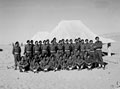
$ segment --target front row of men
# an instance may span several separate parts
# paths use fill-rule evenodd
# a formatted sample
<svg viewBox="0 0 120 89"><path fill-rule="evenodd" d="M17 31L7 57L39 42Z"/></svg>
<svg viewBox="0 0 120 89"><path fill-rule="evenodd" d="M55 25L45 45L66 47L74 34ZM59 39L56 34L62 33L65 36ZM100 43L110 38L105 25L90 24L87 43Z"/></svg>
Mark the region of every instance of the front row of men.
<svg viewBox="0 0 120 89"><path fill-rule="evenodd" d="M60 70L63 69L61 70L67 69L65 70L79 69L88 68L86 69L91 69L94 67L103 68L104 70L105 66L105 63L103 62L102 53L102 43L103 42L99 41L99 37L97 37L95 38L96 42L94 44L92 40L90 40L90 42L87 38L84 43L84 40L79 38L74 40L74 44L72 39L68 40L69 39L63 40L65 39L59 40L58 44L56 41L56 37L55 39L54 37L50 44L49 41L50 40L44 40L42 44L42 41L35 41L35 44L31 41L28 40L26 46L25 44L24 52L24 56L21 56L21 47L19 46L19 42L16 42L14 46L13 47L13 51L12 51L14 56L15 64L15 70L16 70L18 65L20 72L26 71L30 70L34 72L43 71L55 70L54 71Z"/></svg>

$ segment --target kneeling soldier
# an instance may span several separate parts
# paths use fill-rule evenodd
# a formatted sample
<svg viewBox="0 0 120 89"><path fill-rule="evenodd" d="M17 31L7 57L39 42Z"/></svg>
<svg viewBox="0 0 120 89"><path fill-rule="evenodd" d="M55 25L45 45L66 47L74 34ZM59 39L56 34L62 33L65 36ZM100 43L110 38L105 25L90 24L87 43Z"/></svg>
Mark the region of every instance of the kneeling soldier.
<svg viewBox="0 0 120 89"><path fill-rule="evenodd" d="M20 62L19 63L19 68L20 72L24 72L28 70L29 70L29 64L27 60L25 59L27 58L22 56L22 58Z"/></svg>

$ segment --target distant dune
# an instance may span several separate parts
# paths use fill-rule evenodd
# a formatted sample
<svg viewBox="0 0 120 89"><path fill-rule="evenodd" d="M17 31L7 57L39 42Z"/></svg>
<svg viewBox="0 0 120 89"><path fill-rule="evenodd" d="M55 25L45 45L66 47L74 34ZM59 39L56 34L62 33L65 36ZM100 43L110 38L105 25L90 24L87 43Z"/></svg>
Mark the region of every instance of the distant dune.
<svg viewBox="0 0 120 89"><path fill-rule="evenodd" d="M114 40L118 42L120 41L120 32L114 32L116 33L111 33L100 35L103 37L109 38Z"/></svg>

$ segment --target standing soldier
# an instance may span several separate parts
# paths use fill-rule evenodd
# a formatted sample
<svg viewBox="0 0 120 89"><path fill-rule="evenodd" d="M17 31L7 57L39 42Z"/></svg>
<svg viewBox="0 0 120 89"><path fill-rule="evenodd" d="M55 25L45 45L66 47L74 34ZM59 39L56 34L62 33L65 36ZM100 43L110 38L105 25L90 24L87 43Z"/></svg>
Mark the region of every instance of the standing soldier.
<svg viewBox="0 0 120 89"><path fill-rule="evenodd" d="M84 60L85 56L84 53L85 55L85 46L83 38L81 41L80 50L80 55L83 60Z"/></svg>
<svg viewBox="0 0 120 89"><path fill-rule="evenodd" d="M32 52L33 48L32 50L32 45L31 45L29 40L27 40L27 45L25 45L24 51L24 55L25 55L27 59L30 59L28 60L30 64L31 61L32 59Z"/></svg>
<svg viewBox="0 0 120 89"><path fill-rule="evenodd" d="M85 47L85 59L87 60L89 49L89 43L87 38L85 41L85 45L84 43Z"/></svg>
<svg viewBox="0 0 120 89"><path fill-rule="evenodd" d="M42 53L42 41L40 39L39 43L40 51L40 56Z"/></svg>
<svg viewBox="0 0 120 89"><path fill-rule="evenodd" d="M65 53L67 57L68 59L70 55L70 45L68 41L68 39L66 39L66 43L64 45L65 49Z"/></svg>
<svg viewBox="0 0 120 89"><path fill-rule="evenodd" d="M33 56L33 50L34 44L32 39L30 43L32 48L31 54L32 52L32 58Z"/></svg>
<svg viewBox="0 0 120 89"><path fill-rule="evenodd" d="M74 53L75 55L77 51L80 50L80 45L78 41L78 39L75 39L74 49Z"/></svg>
<svg viewBox="0 0 120 89"><path fill-rule="evenodd" d="M74 40L70 39L70 53L74 52L74 46L73 41Z"/></svg>
<svg viewBox="0 0 120 89"><path fill-rule="evenodd" d="M102 67L104 68L105 67L103 62L102 53L102 43L103 42L99 41L99 37L96 37L95 39L96 41L94 45L96 46L94 46L96 58L98 61L99 67L103 66Z"/></svg>
<svg viewBox="0 0 120 89"><path fill-rule="evenodd" d="M36 42L35 40L35 44L33 48L33 53L35 57L35 55L38 56L40 55L40 47L37 40Z"/></svg>
<svg viewBox="0 0 120 89"><path fill-rule="evenodd" d="M60 40L58 45L57 46L57 52L59 56L62 55L63 55L64 49L64 47L61 40Z"/></svg>
<svg viewBox="0 0 120 89"><path fill-rule="evenodd" d="M46 44L46 40L43 41L42 50L42 57L46 56L44 55L48 56L48 45Z"/></svg>
<svg viewBox="0 0 120 89"><path fill-rule="evenodd" d="M49 39L47 39L46 42L47 47L48 49L47 48L48 54L47 56L51 57L50 56L50 46Z"/></svg>
<svg viewBox="0 0 120 89"><path fill-rule="evenodd" d="M94 63L96 62L95 56L94 45L93 40L90 40L89 43L89 61L91 64L91 68L93 64Z"/></svg>
<svg viewBox="0 0 120 89"><path fill-rule="evenodd" d="M19 42L16 42L14 46L13 47L13 51L12 52L14 56L15 68L16 71L17 69L18 63L21 59L21 47L19 46Z"/></svg>
<svg viewBox="0 0 120 89"><path fill-rule="evenodd" d="M57 45L56 47L54 40L52 40L50 46L50 51L51 55L54 55L55 57L56 51Z"/></svg>

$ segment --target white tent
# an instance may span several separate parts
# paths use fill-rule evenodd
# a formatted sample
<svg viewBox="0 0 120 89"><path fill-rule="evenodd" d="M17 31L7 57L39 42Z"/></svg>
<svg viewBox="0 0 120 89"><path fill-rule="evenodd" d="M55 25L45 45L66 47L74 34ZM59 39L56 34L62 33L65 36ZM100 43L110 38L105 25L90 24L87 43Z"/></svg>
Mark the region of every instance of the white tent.
<svg viewBox="0 0 120 89"><path fill-rule="evenodd" d="M37 41L42 40L42 41L48 39L49 33L47 32L39 32L33 36L32 39L32 40L36 41L37 39Z"/></svg>
<svg viewBox="0 0 120 89"><path fill-rule="evenodd" d="M79 20L71 20L69 21L62 21L54 28L56 29L51 30L53 31L49 33L47 32L43 32L45 33L44 35L42 31L42 34L40 31L40 33L35 35L35 36L31 39L36 40L40 39L38 40L42 39L40 40L45 39L47 38L51 40L52 39L55 37L58 39L56 40L63 39L74 39L79 37L83 39L87 39L94 40L96 36L99 36L95 34L88 28ZM115 41L110 39L109 39L101 37L100 36L100 40L104 43L110 43Z"/></svg>

